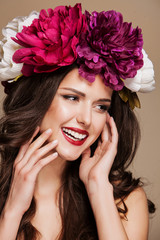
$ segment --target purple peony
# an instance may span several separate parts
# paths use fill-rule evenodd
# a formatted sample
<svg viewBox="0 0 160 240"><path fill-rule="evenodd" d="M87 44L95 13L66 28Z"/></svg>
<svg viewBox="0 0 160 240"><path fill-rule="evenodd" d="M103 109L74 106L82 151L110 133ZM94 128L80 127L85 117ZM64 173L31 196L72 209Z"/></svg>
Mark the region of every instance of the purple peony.
<svg viewBox="0 0 160 240"><path fill-rule="evenodd" d="M62 66L71 65L77 58L76 46L79 42L80 34L86 30L86 25L85 16L81 13L81 4L77 4L73 7L61 6L54 9L48 9L48 14L45 10L41 10L39 17L39 19L35 19L29 27L23 27L22 32L16 34L16 38L12 39L23 47L16 51L13 56L13 60L17 63L23 63L22 73L26 76L30 76L34 73L50 72L55 70Z"/></svg>
<svg viewBox="0 0 160 240"><path fill-rule="evenodd" d="M91 15L86 11L86 16L88 24L88 29L86 34L82 34L80 43L78 44L77 48L79 68L79 73L91 82L93 82L96 74L101 74L104 79L105 84L113 89L117 91L122 89L124 85L122 79L124 80L127 78L133 78L136 74L138 69L140 69L143 65L143 57L142 50L143 42L141 30L138 27L134 29L131 23L123 22L123 18L121 14L117 12L113 11L101 12L99 13L95 11Z"/></svg>

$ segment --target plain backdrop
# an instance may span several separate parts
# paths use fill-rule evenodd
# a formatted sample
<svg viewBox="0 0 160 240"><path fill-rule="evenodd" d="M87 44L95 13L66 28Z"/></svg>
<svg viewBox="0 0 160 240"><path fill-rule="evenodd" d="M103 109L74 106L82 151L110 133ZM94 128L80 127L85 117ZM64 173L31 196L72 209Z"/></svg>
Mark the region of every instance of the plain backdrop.
<svg viewBox="0 0 160 240"><path fill-rule="evenodd" d="M156 204L157 210L156 212L150 221L150 229L149 240L160 240L160 173L159 175L160 169L160 126L159 128L160 120L160 70L159 72L160 64L160 59L159 61L160 53L159 41L160 35L160 0L107 0L81 0L83 11L87 10L92 11L96 10L99 11L105 10L105 11L113 9L122 13L126 21L132 22L134 27L138 26L142 28L144 39L144 49L148 54L154 65L156 85L156 90L151 93L145 94L139 94L140 101L142 106L140 110L136 110L136 112L140 122L142 133L141 143L135 160L131 167L136 177L141 176L147 184L145 188L148 197ZM74 0L25 0L0 0L0 30L4 26L16 16L27 16L33 10L39 11L43 8L53 8L59 5L73 5L77 2ZM4 97L3 89L0 85L0 114L2 115L1 105Z"/></svg>

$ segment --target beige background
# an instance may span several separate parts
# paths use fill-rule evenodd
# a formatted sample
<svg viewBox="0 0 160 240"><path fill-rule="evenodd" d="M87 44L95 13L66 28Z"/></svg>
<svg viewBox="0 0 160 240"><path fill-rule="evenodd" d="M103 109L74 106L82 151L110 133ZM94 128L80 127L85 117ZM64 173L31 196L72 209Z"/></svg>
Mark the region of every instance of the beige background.
<svg viewBox="0 0 160 240"><path fill-rule="evenodd" d="M83 11L86 9L90 11L97 10L97 11L114 9L122 13L126 21L132 21L134 26L139 26L143 29L144 41L144 48L153 62L155 67L156 90L154 92L147 94L139 94L141 101L142 109L136 111L141 124L142 136L141 144L132 168L136 176L141 176L145 179L147 179L148 185L145 189L149 197L155 202L157 209L155 216L150 220L150 231L149 240L160 240L160 190L160 173L159 175L160 167L160 126L159 128L160 120L160 73L159 69L160 65L160 49L159 45L160 31L160 0L113 0L109 1L103 0L81 0ZM29 14L33 10L41 11L39 10L43 8L47 9L49 7L53 8L59 5L67 5L71 4L72 6L77 2L73 0L66 1L62 0L24 0L0 0L0 29L16 16L24 16ZM4 96L2 87L0 85L0 106ZM2 110L0 113L2 116Z"/></svg>

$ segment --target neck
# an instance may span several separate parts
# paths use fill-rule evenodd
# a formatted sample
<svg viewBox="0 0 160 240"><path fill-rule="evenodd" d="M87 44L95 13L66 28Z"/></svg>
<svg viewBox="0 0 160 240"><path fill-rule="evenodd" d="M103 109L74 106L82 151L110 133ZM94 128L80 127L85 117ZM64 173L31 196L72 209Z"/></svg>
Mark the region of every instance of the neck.
<svg viewBox="0 0 160 240"><path fill-rule="evenodd" d="M66 161L58 157L52 162L44 167L39 173L37 178L35 187L34 196L36 200L45 199L49 197L50 197L55 199L56 197L57 192L61 186L62 184L62 175L64 171L66 165Z"/></svg>

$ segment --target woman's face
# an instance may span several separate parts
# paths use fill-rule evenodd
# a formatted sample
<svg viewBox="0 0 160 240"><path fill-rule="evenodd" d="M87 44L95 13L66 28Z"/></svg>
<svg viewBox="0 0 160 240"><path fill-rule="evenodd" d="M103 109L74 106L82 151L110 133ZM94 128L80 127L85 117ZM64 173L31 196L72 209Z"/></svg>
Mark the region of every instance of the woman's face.
<svg viewBox="0 0 160 240"><path fill-rule="evenodd" d="M57 139L58 141L58 145L56 149L60 157L66 160L74 160L78 158L82 153L86 149L94 143L101 133L106 123L107 117L107 111L110 105L111 101L112 90L104 85L103 81L99 75L96 76L96 80L92 83L90 83L85 79L80 76L77 69L72 69L65 77L61 83L53 100L48 110L43 119L41 126L41 131L51 128L53 132L49 140L50 141Z"/></svg>

